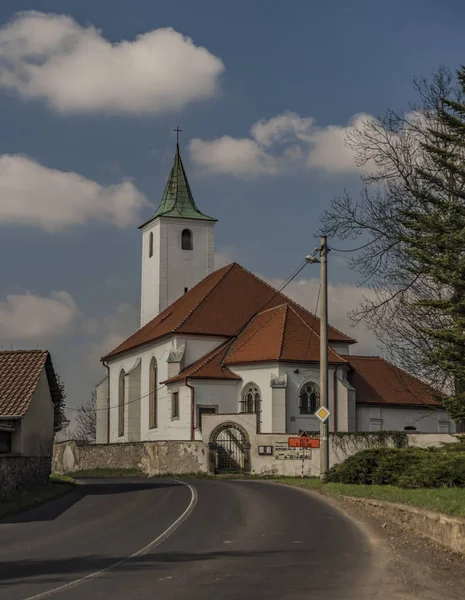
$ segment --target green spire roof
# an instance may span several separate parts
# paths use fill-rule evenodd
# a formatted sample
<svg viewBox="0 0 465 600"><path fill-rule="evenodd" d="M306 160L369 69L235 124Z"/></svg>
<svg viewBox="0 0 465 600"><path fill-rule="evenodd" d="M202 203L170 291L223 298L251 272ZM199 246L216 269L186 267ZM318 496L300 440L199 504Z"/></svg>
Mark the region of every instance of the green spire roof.
<svg viewBox="0 0 465 600"><path fill-rule="evenodd" d="M195 203L181 158L178 144L177 143L174 163L169 176L159 208L153 216L140 227L142 227L156 218L164 216L168 217L183 218L212 221L217 220L200 212Z"/></svg>

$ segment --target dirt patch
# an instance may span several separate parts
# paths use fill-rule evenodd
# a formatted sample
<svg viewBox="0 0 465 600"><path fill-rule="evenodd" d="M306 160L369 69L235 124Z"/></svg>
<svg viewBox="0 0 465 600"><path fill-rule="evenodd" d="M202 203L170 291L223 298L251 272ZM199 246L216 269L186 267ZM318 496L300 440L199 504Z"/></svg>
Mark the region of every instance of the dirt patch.
<svg viewBox="0 0 465 600"><path fill-rule="evenodd" d="M340 509L363 529L371 541L376 558L375 571L370 577L371 582L378 579L372 591L372 598L400 600L441 600L446 598L460 600L464 598L465 582L465 557L448 550L441 546L405 530L395 523L381 519L375 507L354 502L350 499L341 499L327 498L327 500Z"/></svg>

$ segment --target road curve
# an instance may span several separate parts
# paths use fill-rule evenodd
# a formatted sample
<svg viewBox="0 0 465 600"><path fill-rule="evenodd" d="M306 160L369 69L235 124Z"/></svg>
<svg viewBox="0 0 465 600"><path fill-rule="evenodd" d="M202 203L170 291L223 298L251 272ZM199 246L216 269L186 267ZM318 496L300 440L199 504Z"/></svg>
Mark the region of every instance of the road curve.
<svg viewBox="0 0 465 600"><path fill-rule="evenodd" d="M69 495L0 523L0 600L44 600L49 597L66 600L108 598L112 600L179 599L231 598L240 599L337 599L365 597L365 579L371 568L372 556L369 544L361 530L325 501L294 488L255 481L130 479L126 480L95 480L81 485Z"/></svg>

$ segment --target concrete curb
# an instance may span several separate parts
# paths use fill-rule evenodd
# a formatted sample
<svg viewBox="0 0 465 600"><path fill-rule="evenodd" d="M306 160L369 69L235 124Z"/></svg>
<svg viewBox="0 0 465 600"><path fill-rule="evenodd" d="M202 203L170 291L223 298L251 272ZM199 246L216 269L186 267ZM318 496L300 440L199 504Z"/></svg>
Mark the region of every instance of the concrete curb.
<svg viewBox="0 0 465 600"><path fill-rule="evenodd" d="M403 528L413 533L430 539L446 547L451 550L465 555L465 518L451 516L441 513L406 505L371 499L344 496L343 499L375 509L376 513L384 519L393 521Z"/></svg>

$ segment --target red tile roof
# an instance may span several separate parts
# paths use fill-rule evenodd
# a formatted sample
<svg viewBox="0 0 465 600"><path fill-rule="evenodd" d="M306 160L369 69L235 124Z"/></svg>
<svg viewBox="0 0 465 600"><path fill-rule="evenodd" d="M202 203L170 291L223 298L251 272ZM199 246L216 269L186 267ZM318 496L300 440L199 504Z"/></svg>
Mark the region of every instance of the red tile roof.
<svg viewBox="0 0 465 600"><path fill-rule="evenodd" d="M353 370L349 374L348 379L356 390L356 405L365 404L411 406L437 407L438 403L433 398L435 391L425 383L379 357L371 356L344 356Z"/></svg>
<svg viewBox="0 0 465 600"><path fill-rule="evenodd" d="M241 377L230 371L230 369L223 365L224 356L231 345L229 341L194 363L178 375L171 378L161 383L173 383L183 381L187 378L192 379L229 380L241 380Z"/></svg>
<svg viewBox="0 0 465 600"><path fill-rule="evenodd" d="M288 303L301 318L317 332L319 328L319 319L311 313L236 263L232 264L210 274L151 321L127 339L103 358L108 359L134 348L154 341L172 333L208 335L227 337L235 337L253 317L265 309ZM338 342L355 343L355 341L333 327L329 327L328 336L329 341Z"/></svg>
<svg viewBox="0 0 465 600"><path fill-rule="evenodd" d="M29 408L30 402L42 372L45 366L53 400L55 400L59 391L49 352L45 350L17 350L15 351L0 351L0 417L14 416L22 417Z"/></svg>
<svg viewBox="0 0 465 600"><path fill-rule="evenodd" d="M320 338L316 330L304 320L290 304L286 304L258 313L237 337L226 356L225 361L227 365L273 361L280 362L320 362ZM328 348L328 359L330 363L342 364L346 362L336 352Z"/></svg>

